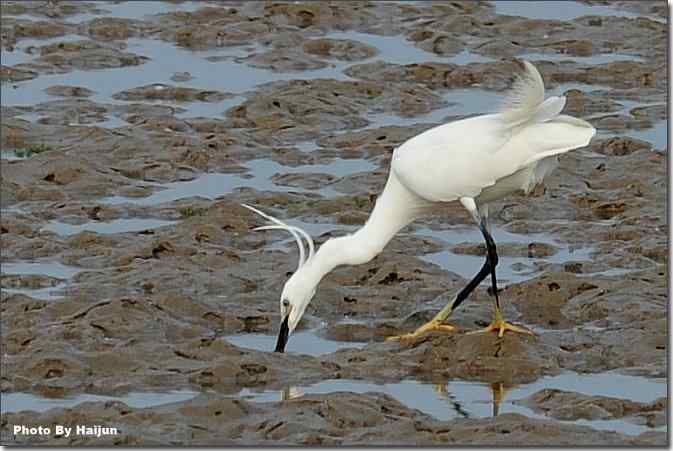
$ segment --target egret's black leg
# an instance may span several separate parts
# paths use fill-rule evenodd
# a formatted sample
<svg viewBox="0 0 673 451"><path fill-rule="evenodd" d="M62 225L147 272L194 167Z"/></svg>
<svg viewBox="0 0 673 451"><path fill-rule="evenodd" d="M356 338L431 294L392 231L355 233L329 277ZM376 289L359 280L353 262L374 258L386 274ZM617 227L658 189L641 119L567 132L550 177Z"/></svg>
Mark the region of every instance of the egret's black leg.
<svg viewBox="0 0 673 451"><path fill-rule="evenodd" d="M487 330L499 330L501 337L505 330L530 333L529 331L505 323L501 314L497 288L496 269L498 262L498 257L495 243L489 231L487 220L487 214L480 215L474 202L468 202L464 203L475 219L478 223L485 240L487 252L486 259L481 269L469 283L430 321L417 329L413 333L399 336L389 337L389 339L409 339L417 337L429 331L452 331L454 328L443 323L450 315L476 288L490 273L493 295L495 299L495 316L493 324Z"/></svg>
<svg viewBox="0 0 673 451"><path fill-rule="evenodd" d="M451 308L447 315L458 307L490 273L492 278L492 286L495 294L496 304L499 309L499 302L497 294L497 288L495 272L495 268L498 263L498 258L494 241L488 230L484 221L482 221L479 227L484 237L487 249L486 259L482 267L475 277L459 292L454 301L450 304Z"/></svg>
<svg viewBox="0 0 673 451"><path fill-rule="evenodd" d="M453 331L454 327L446 324L442 324L448 317L471 293L488 275L491 271L491 265L487 256L486 260L477 275L457 294L455 298L446 305L432 320L418 328L412 333L399 336L393 336L388 338L389 340L410 339L417 337L429 331Z"/></svg>
<svg viewBox="0 0 673 451"><path fill-rule="evenodd" d="M493 295L495 299L496 308L500 309L497 286L496 269L498 262L498 258L496 246L494 241L486 226L485 221L482 221L479 227L484 237L487 249L487 261L490 265L490 270Z"/></svg>
<svg viewBox="0 0 673 451"><path fill-rule="evenodd" d="M486 264L490 265L488 269L491 275L491 287L495 301L494 310L494 320L487 328L480 332L486 332L497 331L499 337L503 337L506 330L514 332L529 334L534 335L531 331L508 323L504 320L501 311L498 294L496 274L495 268L498 262L498 258L495 243L488 229L486 221L482 220L479 225L485 240L487 249L487 259Z"/></svg>
<svg viewBox="0 0 673 451"><path fill-rule="evenodd" d="M451 308L449 313L457 308L491 272L491 265L488 256L487 256L486 260L480 270L474 278L458 293L456 297L452 303L450 303Z"/></svg>

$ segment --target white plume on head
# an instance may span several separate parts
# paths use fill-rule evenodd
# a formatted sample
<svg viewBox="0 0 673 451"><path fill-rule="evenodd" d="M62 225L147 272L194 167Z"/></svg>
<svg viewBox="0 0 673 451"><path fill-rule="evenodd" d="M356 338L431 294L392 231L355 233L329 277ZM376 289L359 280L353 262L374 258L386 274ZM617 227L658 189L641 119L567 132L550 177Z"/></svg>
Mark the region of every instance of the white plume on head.
<svg viewBox="0 0 673 451"><path fill-rule="evenodd" d="M315 253L315 246L313 240L307 232L296 226L289 225L280 220L265 213L252 206L245 204L240 204L244 207L260 215L269 221L267 225L254 228L253 230L284 230L289 232L294 237L299 249L299 260L297 269L301 268L304 264L312 258ZM308 255L307 255L301 236L305 239L308 247Z"/></svg>

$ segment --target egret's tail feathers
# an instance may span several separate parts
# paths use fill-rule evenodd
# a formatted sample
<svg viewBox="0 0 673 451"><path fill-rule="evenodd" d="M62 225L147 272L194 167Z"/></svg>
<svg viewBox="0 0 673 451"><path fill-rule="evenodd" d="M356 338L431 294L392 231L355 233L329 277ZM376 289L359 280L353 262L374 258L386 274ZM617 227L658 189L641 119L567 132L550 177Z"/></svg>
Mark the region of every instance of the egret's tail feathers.
<svg viewBox="0 0 673 451"><path fill-rule="evenodd" d="M565 106L566 102L566 98L562 96L560 97L553 96L545 100L537 109L528 122L535 123L539 123L546 122L555 118L559 115Z"/></svg>
<svg viewBox="0 0 673 451"><path fill-rule="evenodd" d="M513 127L525 123L534 122L532 123L544 122L553 118L560 113L565 104L565 97L552 97L546 101L544 98L544 84L540 74L533 64L527 61L523 60L524 72L519 76L507 98L501 107L500 112L502 118L509 126Z"/></svg>
<svg viewBox="0 0 673 451"><path fill-rule="evenodd" d="M588 145L593 137L596 133L596 129L589 123L581 119L565 115L557 115L554 119L525 128L521 133L519 137L528 143L529 148L535 149L522 164L522 168L536 161Z"/></svg>

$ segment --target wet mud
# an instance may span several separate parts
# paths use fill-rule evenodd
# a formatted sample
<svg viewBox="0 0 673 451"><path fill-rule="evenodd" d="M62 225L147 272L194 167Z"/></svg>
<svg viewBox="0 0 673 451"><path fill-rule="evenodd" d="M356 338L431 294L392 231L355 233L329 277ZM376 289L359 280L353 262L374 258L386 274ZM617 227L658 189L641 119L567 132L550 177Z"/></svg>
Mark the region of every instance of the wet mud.
<svg viewBox="0 0 673 451"><path fill-rule="evenodd" d="M2 3L1 199L2 443L25 445L423 445L664 445L667 441L667 256L666 7L657 2L565 2L560 13L510 2L153 2L6 2ZM335 269L323 281L283 355L272 352L279 324L278 300L284 282L297 265L294 241L273 231L252 232L263 221L239 204L248 203L309 231L317 244L353 231L365 221L384 185L393 149L412 136L445 121L493 111L517 69L512 57L529 58L541 70L549 95L565 94L568 113L592 122L599 132L589 146L561 156L559 168L529 196L512 196L490 207L500 258L498 270L504 317L535 332L536 336L469 334L492 321L492 299L485 283L451 316L454 334L431 333L413 342L389 342L384 338L410 331L427 321L482 267L484 252L481 235L458 202L406 228L371 263ZM121 433L104 437L14 436L11 427L82 423L116 427Z"/></svg>

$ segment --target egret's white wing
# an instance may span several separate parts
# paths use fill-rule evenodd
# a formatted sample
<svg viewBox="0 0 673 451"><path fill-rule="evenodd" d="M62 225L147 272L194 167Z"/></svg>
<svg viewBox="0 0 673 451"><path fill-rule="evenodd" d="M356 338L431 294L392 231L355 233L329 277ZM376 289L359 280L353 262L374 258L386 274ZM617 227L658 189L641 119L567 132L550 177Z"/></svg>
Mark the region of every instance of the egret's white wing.
<svg viewBox="0 0 673 451"><path fill-rule="evenodd" d="M588 144L596 130L585 121L560 114L565 105L565 97L551 97L545 100L543 80L536 68L529 62L523 61L525 71L519 78L500 112L457 121L433 128L409 140L396 149L391 166L402 184L416 195L433 202L454 200L461 197L476 197L486 188L490 187L500 180L507 180L503 187L521 182L519 189L527 189L530 177L535 177L534 165L538 161ZM492 194L507 194L498 189Z"/></svg>
<svg viewBox="0 0 673 451"><path fill-rule="evenodd" d="M455 200L461 197L477 197L482 190L493 185L498 181L516 173L540 160L587 145L596 132L590 124L583 120L561 115L547 122L518 126L514 132L500 120L499 115L486 115L444 125L428 131L406 142L395 151L392 167L400 180L406 187L421 197L434 202ZM517 189L527 189L525 185Z"/></svg>
<svg viewBox="0 0 673 451"><path fill-rule="evenodd" d="M429 130L411 139L396 149L391 166L402 183L410 190L425 199L433 202L454 200L461 197L474 197L486 186L493 184L496 180L504 175L491 164L496 161L494 155L511 139L512 131L499 119L499 115L485 115L446 124Z"/></svg>

